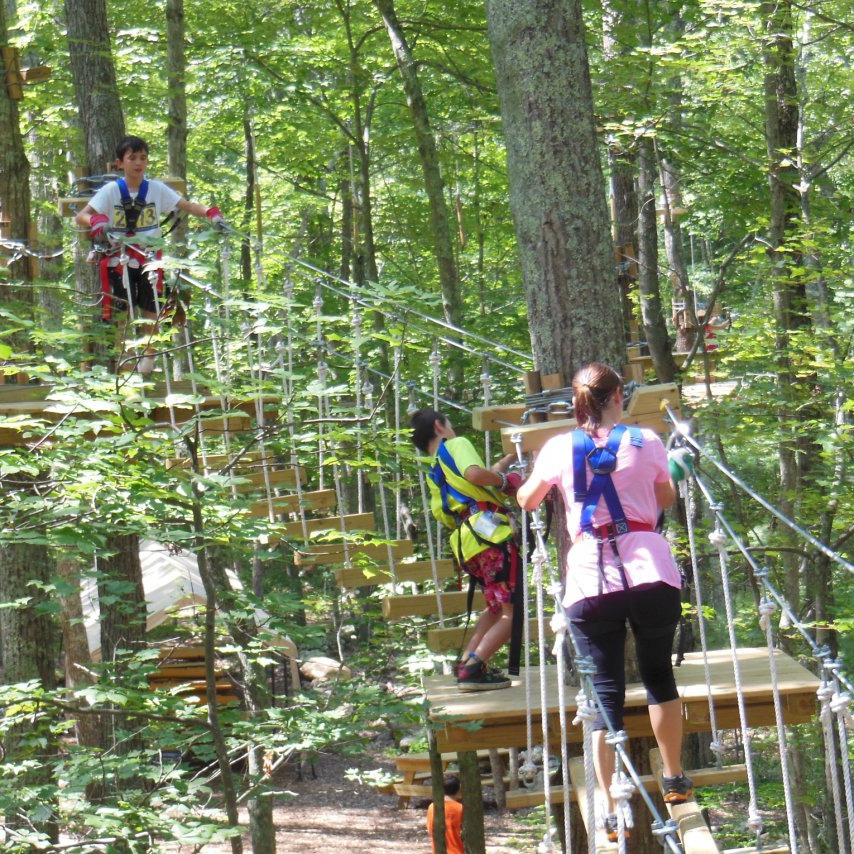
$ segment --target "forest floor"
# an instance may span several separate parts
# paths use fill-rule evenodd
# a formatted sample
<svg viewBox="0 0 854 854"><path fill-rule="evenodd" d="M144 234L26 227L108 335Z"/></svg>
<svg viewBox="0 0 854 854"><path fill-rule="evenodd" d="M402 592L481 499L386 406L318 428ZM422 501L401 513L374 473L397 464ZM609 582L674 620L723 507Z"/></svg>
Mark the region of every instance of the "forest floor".
<svg viewBox="0 0 854 854"><path fill-rule="evenodd" d="M289 794L277 798L274 813L276 830L277 854L294 854L298 852L360 852L364 854L387 852L426 854L431 850L426 828L426 801L416 800L406 809L398 809L396 796L381 794L374 788L346 778L346 772L352 768L367 770L380 767L393 773L394 761L380 754L355 758L326 753L318 756L313 777L310 770L298 779L295 769L287 769L279 775L280 788ZM485 809L486 854L512 854L535 851L543 828L525 823L520 813L501 816L487 805ZM226 854L232 850L229 845L212 844L202 850L208 854ZM252 851L248 835L244 840L244 851ZM244 811L241 821L245 826L247 819Z"/></svg>

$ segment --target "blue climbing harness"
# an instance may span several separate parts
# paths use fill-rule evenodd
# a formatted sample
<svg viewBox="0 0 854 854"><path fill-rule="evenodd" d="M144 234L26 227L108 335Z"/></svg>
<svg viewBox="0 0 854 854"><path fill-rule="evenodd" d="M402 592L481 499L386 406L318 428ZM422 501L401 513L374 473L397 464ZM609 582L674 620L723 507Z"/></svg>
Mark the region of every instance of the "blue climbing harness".
<svg viewBox="0 0 854 854"><path fill-rule="evenodd" d="M611 476L616 467L618 450L624 434L628 429L631 446L640 448L644 444L640 428L616 425L611 431L604 447L597 447L590 436L581 429L573 431L573 484L575 501L582 504L581 517L581 536L596 539L599 548L600 594L604 580L603 549L605 538L610 543L625 590L629 588L624 566L617 545L617 536L628 533L632 530L632 524L626 518ZM609 524L598 528L593 525L593 516L601 498L604 498L611 520ZM593 473L589 488L587 484L587 465L588 461Z"/></svg>
<svg viewBox="0 0 854 854"><path fill-rule="evenodd" d="M124 178L119 178L116 183L121 195L121 200L125 215L125 223L127 235L135 232L140 213L145 209L146 203L146 198L149 185L147 179L143 179L138 192L135 198L132 197Z"/></svg>

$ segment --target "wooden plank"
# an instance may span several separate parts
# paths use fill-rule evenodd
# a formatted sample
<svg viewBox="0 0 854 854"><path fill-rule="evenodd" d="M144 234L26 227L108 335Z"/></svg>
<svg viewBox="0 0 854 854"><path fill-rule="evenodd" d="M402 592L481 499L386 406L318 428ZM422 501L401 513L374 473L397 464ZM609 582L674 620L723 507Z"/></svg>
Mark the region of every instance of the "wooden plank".
<svg viewBox="0 0 854 854"><path fill-rule="evenodd" d="M507 808L511 810L517 810L545 804L545 792L541 789L528 789L523 787L518 789L505 791L505 799ZM565 804L563 785L559 783L551 786L549 804ZM570 788L570 801L577 801L577 794L575 788Z"/></svg>
<svg viewBox="0 0 854 854"><path fill-rule="evenodd" d="M340 569L336 571L336 579L340 587L346 589L390 583L394 581L387 565L379 565L371 568L354 567L347 569ZM421 583L433 580L433 569L431 560L406 563L395 563L395 569L396 581L401 582L410 582ZM436 570L439 580L443 581L455 576L456 572L452 559L436 560Z"/></svg>
<svg viewBox="0 0 854 854"><path fill-rule="evenodd" d="M677 822L680 836L685 854L719 854L720 850L714 838L703 817L700 807L693 796L683 804L665 804L670 816ZM663 762L658 748L652 748L649 754L653 774L660 783L660 792L664 794L663 783L660 778L663 772Z"/></svg>
<svg viewBox="0 0 854 854"><path fill-rule="evenodd" d="M496 430L509 425L519 425L523 415L527 408L525 404L507 404L485 407L476 407L472 412L472 425L475 430L483 431Z"/></svg>
<svg viewBox="0 0 854 854"><path fill-rule="evenodd" d="M350 542L348 550L341 542L314 544L301 549L294 555L294 561L297 566L326 565L346 562L345 561L348 552L352 563L356 563L367 560L380 562L388 559L388 546L383 543L364 543ZM393 559L399 560L413 555L414 545L413 541L407 539L392 541L391 546Z"/></svg>
<svg viewBox="0 0 854 854"><path fill-rule="evenodd" d="M626 416L635 417L648 414L658 414L662 411L661 407L662 401L666 400L671 408L678 412L680 408L680 394L676 383L661 383L637 386L630 397L626 411Z"/></svg>
<svg viewBox="0 0 854 854"><path fill-rule="evenodd" d="M335 506L337 502L335 489L304 491L299 495L273 496L270 501L265 499L254 502L250 507L249 512L250 517L257 518L264 518L268 517L271 507L274 515L298 513L301 507L307 511L329 510Z"/></svg>
<svg viewBox="0 0 854 854"><path fill-rule="evenodd" d="M588 826L588 797L583 757L570 758L569 765L571 782L577 801L579 811L589 837L591 830ZM600 827L598 820L594 829L595 848L596 854L611 854L620 850L617 843L609 842L603 826ZM604 802L604 796L597 784L597 802Z"/></svg>
<svg viewBox="0 0 854 854"><path fill-rule="evenodd" d="M295 487L297 482L297 469L293 468L283 469L272 469L264 473L263 468L263 462L248 471L245 466L239 466L235 476L237 480L236 489L241 494L266 488L267 484L272 488L283 486ZM306 469L299 466L298 471L301 486L307 484L308 479Z"/></svg>
<svg viewBox="0 0 854 854"><path fill-rule="evenodd" d="M413 752L411 753L401 754L395 757L395 763L397 770L404 771L430 771L430 765L429 752ZM442 753L440 757L444 768L451 763L457 762L457 751ZM478 750L477 755L479 759L489 759L489 750ZM505 756L509 755L509 749L506 747L498 751L500 755Z"/></svg>
<svg viewBox="0 0 854 854"><path fill-rule="evenodd" d="M345 532L362 531L369 531L375 526L373 513L362 513L349 515L306 520L307 531L309 535L323 531L341 532L343 523ZM269 544L273 544L283 539L303 539L303 523L299 521L279 526L275 533L271 533L268 539Z"/></svg>
<svg viewBox="0 0 854 854"><path fill-rule="evenodd" d="M382 601L383 616L391 621L410 616L430 616L438 614L437 596L433 593L404 596L385 597ZM457 615L465 613L468 595L468 591L452 591L441 594L443 613ZM473 610L481 610L485 607L482 591L479 587L474 594Z"/></svg>
<svg viewBox="0 0 854 854"><path fill-rule="evenodd" d="M463 625L445 628L427 629L427 648L434 652L444 652L453 651L461 648L465 642L471 635L474 629L473 620L467 628ZM529 629L532 639L537 639L537 619L532 617L529 621ZM553 637L553 632L550 625L547 625L546 630L547 637Z"/></svg>

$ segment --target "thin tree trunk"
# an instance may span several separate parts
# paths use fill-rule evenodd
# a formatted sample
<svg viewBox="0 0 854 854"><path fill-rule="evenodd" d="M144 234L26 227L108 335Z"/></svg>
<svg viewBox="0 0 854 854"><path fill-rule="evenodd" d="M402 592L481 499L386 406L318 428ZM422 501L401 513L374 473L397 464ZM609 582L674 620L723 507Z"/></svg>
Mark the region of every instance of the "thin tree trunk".
<svg viewBox="0 0 854 854"><path fill-rule="evenodd" d="M642 314L645 334L655 372L659 382L670 382L674 379L676 370L662 308L658 274L658 239L655 194L655 158L651 139L642 139L639 144L639 165L638 188L639 204L638 241L639 281Z"/></svg>
<svg viewBox="0 0 854 854"><path fill-rule="evenodd" d="M373 0L382 16L396 57L413 123L428 203L430 226L439 275L445 321L460 328L463 324L463 305L444 192L444 183L434 136L415 61L396 13L393 0ZM459 397L463 386L464 370L459 351L452 350L450 356L450 387L448 394L453 398Z"/></svg>

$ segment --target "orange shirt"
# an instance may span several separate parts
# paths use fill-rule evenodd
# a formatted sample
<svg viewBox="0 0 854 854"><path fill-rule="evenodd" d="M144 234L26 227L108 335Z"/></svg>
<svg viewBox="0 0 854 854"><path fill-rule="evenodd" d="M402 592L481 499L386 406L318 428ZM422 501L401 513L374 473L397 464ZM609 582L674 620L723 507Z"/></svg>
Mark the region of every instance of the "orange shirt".
<svg viewBox="0 0 854 854"><path fill-rule="evenodd" d="M445 813L445 837L447 854L464 854L462 838L462 803L446 796L444 801ZM433 824L434 806L432 802L428 807L427 814L427 827L432 843L433 837ZM436 848L434 843L431 849L435 852Z"/></svg>

